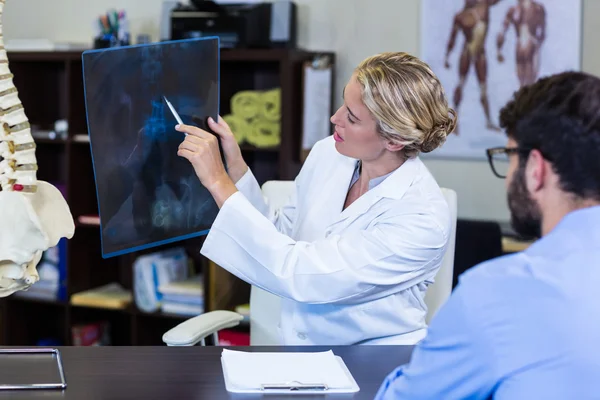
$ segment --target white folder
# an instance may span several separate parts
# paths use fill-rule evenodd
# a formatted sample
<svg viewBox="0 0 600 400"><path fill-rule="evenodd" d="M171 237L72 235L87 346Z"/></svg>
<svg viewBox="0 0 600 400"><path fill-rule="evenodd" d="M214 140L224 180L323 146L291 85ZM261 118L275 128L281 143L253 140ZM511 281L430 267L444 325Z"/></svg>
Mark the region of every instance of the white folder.
<svg viewBox="0 0 600 400"><path fill-rule="evenodd" d="M358 385L342 359L331 351L321 352L246 352L223 349L221 359L226 390L235 393L273 393L277 394L336 393L354 393L360 390Z"/></svg>

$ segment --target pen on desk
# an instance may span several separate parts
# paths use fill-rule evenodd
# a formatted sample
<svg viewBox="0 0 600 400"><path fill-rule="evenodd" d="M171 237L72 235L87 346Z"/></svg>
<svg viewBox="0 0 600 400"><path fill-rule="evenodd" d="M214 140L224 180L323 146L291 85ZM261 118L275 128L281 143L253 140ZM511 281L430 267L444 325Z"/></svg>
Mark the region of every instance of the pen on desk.
<svg viewBox="0 0 600 400"><path fill-rule="evenodd" d="M169 108L176 120L177 120L178 124L183 125L183 123L180 117L172 105L164 95L163 97L164 99ZM187 136L187 133L186 134Z"/></svg>
<svg viewBox="0 0 600 400"><path fill-rule="evenodd" d="M328 390L328 386L324 384L291 384L293 385L287 384L265 384L267 385L262 385L261 389L264 391L280 390L299 391L324 391Z"/></svg>

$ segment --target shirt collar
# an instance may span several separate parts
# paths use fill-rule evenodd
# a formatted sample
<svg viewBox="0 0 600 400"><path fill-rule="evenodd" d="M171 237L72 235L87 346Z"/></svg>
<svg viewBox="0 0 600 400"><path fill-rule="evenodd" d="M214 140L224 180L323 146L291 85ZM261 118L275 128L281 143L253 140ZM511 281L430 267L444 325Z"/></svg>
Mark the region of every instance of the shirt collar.
<svg viewBox="0 0 600 400"><path fill-rule="evenodd" d="M596 246L600 241L600 210L600 206L594 206L573 211L567 214L556 226L551 232L544 237L540 239L527 249L526 253L532 255L541 255L546 257L554 255L559 256L567 249L573 249L583 247Z"/></svg>
<svg viewBox="0 0 600 400"><path fill-rule="evenodd" d="M370 180L369 185L369 191L378 197L385 197L399 199L403 197L406 190L410 187L417 177L421 170L422 161L417 157L407 159L399 168L386 175ZM360 168L360 161L357 161L353 177L350 186L355 182L354 178L358 179Z"/></svg>
<svg viewBox="0 0 600 400"><path fill-rule="evenodd" d="M391 172L382 176L374 178L369 181L369 186L368 190L371 190L377 186L381 183L395 171ZM351 188L358 180L360 175L361 168L361 164L362 164L361 160L358 160L355 167L353 176L350 185Z"/></svg>
<svg viewBox="0 0 600 400"><path fill-rule="evenodd" d="M567 230L571 230L579 227L594 228L599 232L598 228L600 225L600 205L583 208L572 211L563 217L563 218L557 225L553 231Z"/></svg>

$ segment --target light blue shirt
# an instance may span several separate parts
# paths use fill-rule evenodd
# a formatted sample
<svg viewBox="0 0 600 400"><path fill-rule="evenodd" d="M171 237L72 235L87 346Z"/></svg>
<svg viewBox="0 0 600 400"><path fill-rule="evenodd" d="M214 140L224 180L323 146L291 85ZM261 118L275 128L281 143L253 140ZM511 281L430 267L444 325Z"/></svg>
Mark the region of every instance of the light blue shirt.
<svg viewBox="0 0 600 400"><path fill-rule="evenodd" d="M492 397L496 399L600 399L600 205L572 212L563 219L553 231L523 252L489 261L462 274L458 287L433 320L426 338L416 346L410 364L398 368L387 377L375 399L486 399Z"/></svg>
<svg viewBox="0 0 600 400"><path fill-rule="evenodd" d="M362 163L359 159L356 164L354 171L349 187L349 189L357 182L360 177ZM369 181L369 189L367 190L371 190L378 185L384 181L387 177L391 175L393 171L383 176L382 176L374 178Z"/></svg>

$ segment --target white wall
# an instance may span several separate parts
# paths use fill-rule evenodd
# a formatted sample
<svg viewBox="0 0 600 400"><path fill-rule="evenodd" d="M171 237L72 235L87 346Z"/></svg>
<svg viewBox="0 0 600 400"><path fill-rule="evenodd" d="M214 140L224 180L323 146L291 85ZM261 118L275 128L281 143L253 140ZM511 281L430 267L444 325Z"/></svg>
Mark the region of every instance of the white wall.
<svg viewBox="0 0 600 400"><path fill-rule="evenodd" d="M153 41L158 39L162 0L6 0L4 16L4 33L6 39L17 38L47 38L59 42L71 42L91 44L98 16L104 13L111 8L124 9L130 20L132 37L134 40L138 33L151 33Z"/></svg>
<svg viewBox="0 0 600 400"><path fill-rule="evenodd" d="M419 55L419 38L420 0L295 0L299 6L299 41L301 46L311 50L328 50L336 52L338 61L336 103L341 104L341 89L357 64L365 57L381 51L404 51ZM96 17L112 7L126 10L131 20L132 39L139 33L149 33L154 40L158 39L161 0L7 0L4 19L5 38L35 38L44 37L63 42L90 42ZM453 188L458 192L459 216L465 218L479 218L507 220L509 215L505 199L504 181L493 177L486 162L426 159L426 163L442 186ZM583 70L600 75L600 53L595 51L594 38L600 34L594 23L600 22L600 0L584 0L584 23Z"/></svg>
<svg viewBox="0 0 600 400"><path fill-rule="evenodd" d="M338 74L337 87L339 92L352 72L353 68L365 57L381 51L404 51L419 55L420 19L420 1L416 0L295 0L301 5L300 20L300 43L311 50L332 49L338 54ZM425 162L441 185L456 190L458 194L458 213L460 217L505 220L509 220L509 212L506 203L504 181L494 177L486 161L448 160L434 160L427 158ZM593 26L600 21L600 0L584 0L583 39L583 70L600 75L600 53L594 40L600 35L600 29ZM336 93L339 105L341 99L340 94Z"/></svg>

